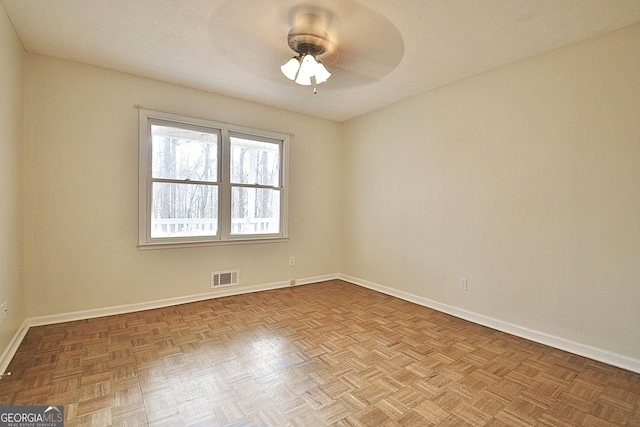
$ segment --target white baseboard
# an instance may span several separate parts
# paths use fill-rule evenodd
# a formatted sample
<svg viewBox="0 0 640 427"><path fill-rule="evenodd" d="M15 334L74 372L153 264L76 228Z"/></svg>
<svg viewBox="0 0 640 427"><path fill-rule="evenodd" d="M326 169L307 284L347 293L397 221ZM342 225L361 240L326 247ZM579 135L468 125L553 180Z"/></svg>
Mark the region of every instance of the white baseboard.
<svg viewBox="0 0 640 427"><path fill-rule="evenodd" d="M0 375L5 372L9 364L30 327L54 324L134 312L166 307L228 296L238 295L268 290L290 287L289 281L278 282L242 287L224 287L211 292L151 301L147 302L108 307L26 318L21 327L17 330L9 344L0 357ZM296 279L296 286L304 285L336 279L338 274L331 274L300 279Z"/></svg>
<svg viewBox="0 0 640 427"><path fill-rule="evenodd" d="M13 357L17 351L19 346L26 335L29 328L28 323L26 318L18 329L7 346L3 352L0 356L0 380L4 374L9 364Z"/></svg>
<svg viewBox="0 0 640 427"><path fill-rule="evenodd" d="M35 326L46 325L93 318L134 312L166 307L217 298L282 288L291 286L288 281L284 281L243 287L233 286L225 287L209 292L140 303L123 305L65 313L53 315L48 315L29 318L28 326ZM337 275L331 275L319 276L301 279L296 279L296 286L329 280L336 279Z"/></svg>
<svg viewBox="0 0 640 427"><path fill-rule="evenodd" d="M338 279L414 303L478 324L565 351L640 374L640 360L634 358L576 342L559 337L536 331L473 312L438 302L419 296L382 285L347 275L338 274Z"/></svg>

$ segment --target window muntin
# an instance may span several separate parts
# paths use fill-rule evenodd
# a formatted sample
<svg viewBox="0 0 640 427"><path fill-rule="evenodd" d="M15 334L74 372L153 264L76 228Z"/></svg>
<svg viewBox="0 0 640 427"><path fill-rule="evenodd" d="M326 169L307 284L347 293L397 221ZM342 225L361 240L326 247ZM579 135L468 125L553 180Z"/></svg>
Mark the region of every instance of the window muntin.
<svg viewBox="0 0 640 427"><path fill-rule="evenodd" d="M141 248L186 246L223 243L244 243L254 241L275 241L287 238L287 208L286 167L288 136L282 134L140 109L140 221L139 244Z"/></svg>

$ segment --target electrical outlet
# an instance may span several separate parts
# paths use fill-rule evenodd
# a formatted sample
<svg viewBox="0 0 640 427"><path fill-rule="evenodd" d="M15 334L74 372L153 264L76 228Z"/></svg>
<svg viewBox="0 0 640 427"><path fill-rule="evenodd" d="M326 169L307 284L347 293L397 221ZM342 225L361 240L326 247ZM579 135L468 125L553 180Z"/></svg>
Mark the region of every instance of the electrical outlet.
<svg viewBox="0 0 640 427"><path fill-rule="evenodd" d="M467 290L467 278L461 277L459 279L459 289L462 290Z"/></svg>
<svg viewBox="0 0 640 427"><path fill-rule="evenodd" d="M8 316L8 305L7 301L6 301L1 304L0 305L0 324L4 323L6 319Z"/></svg>
<svg viewBox="0 0 640 427"><path fill-rule="evenodd" d="M289 261L289 266L295 266L295 256L290 256Z"/></svg>

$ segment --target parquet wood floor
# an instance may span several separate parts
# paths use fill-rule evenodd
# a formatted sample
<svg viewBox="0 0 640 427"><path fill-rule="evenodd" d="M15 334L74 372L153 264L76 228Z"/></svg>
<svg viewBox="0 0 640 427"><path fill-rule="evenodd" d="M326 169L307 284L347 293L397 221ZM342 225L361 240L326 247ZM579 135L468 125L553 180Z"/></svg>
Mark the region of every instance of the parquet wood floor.
<svg viewBox="0 0 640 427"><path fill-rule="evenodd" d="M13 375L0 379L0 405L65 405L66 427L85 426L387 426L467 425L474 426L640 426L640 375L495 331L401 300L337 280L323 283L223 298L134 313L31 328L9 367Z"/></svg>

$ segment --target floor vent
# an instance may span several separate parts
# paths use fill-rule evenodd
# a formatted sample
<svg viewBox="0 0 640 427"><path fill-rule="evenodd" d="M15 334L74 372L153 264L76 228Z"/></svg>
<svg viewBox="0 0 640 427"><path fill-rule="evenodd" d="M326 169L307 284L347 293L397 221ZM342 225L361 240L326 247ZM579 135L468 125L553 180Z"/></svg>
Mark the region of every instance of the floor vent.
<svg viewBox="0 0 640 427"><path fill-rule="evenodd" d="M211 273L211 287L214 288L223 286L239 285L239 270L231 270L229 271L215 272Z"/></svg>

